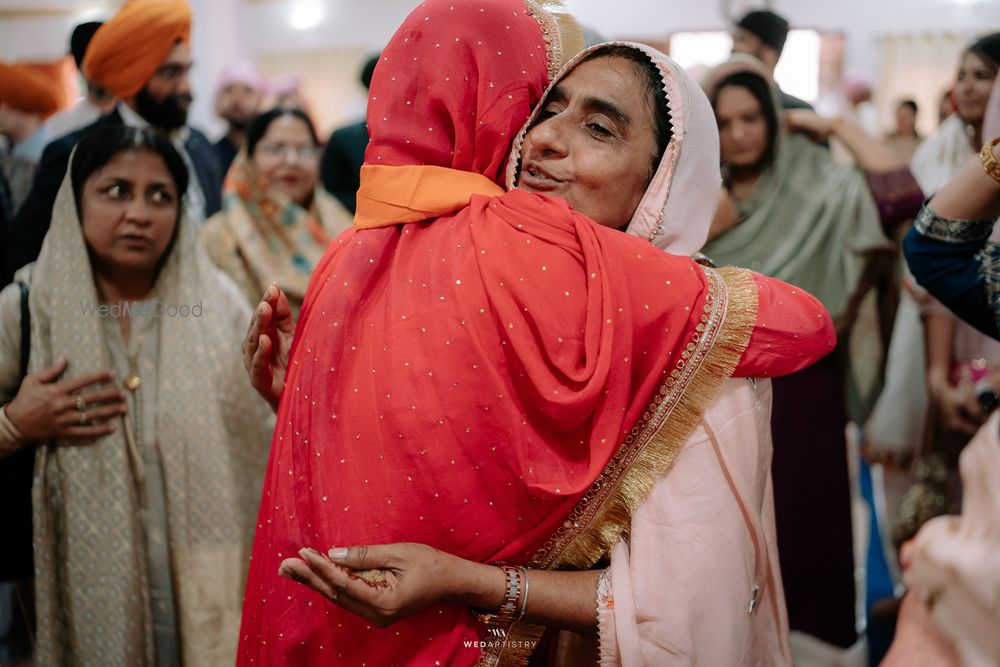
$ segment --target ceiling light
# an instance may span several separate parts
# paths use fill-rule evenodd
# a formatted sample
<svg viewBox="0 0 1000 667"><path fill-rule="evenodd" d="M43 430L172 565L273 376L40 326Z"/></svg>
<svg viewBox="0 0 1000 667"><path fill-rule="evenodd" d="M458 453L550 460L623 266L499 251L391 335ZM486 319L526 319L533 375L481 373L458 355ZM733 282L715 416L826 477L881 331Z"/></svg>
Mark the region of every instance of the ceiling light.
<svg viewBox="0 0 1000 667"><path fill-rule="evenodd" d="M308 30L317 26L323 21L324 15L323 5L318 0L299 0L292 5L290 16L290 23L293 28L297 30Z"/></svg>

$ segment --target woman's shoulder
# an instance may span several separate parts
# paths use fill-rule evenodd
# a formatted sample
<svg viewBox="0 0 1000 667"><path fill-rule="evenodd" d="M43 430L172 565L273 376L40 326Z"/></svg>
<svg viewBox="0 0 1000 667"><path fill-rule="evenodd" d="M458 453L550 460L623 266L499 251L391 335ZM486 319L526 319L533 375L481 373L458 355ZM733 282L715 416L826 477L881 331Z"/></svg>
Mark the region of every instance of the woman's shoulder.
<svg viewBox="0 0 1000 667"><path fill-rule="evenodd" d="M227 223L225 211L220 210L207 219L201 226L198 231L198 235L201 242L211 252L212 248L223 242L231 237L231 232Z"/></svg>
<svg viewBox="0 0 1000 667"><path fill-rule="evenodd" d="M18 283L22 283L30 288L32 275L35 262L31 262L18 270L15 274L12 282L4 287L0 291L0 308L6 309L9 303L20 301L21 288Z"/></svg>
<svg viewBox="0 0 1000 667"><path fill-rule="evenodd" d="M786 188L808 196L814 189L804 189L798 186L805 183L828 186L832 183L839 183L839 186L826 189L833 196L842 196L845 192L841 189L852 182L856 188L864 181L865 172L852 162L847 163L836 160L829 149L817 144L802 134L792 134L788 139L790 160L786 173L794 175L795 179L788 179L785 184Z"/></svg>
<svg viewBox="0 0 1000 667"><path fill-rule="evenodd" d="M216 267L226 267L238 246L236 237L227 219L225 210L216 213L205 222L198 231L200 244Z"/></svg>

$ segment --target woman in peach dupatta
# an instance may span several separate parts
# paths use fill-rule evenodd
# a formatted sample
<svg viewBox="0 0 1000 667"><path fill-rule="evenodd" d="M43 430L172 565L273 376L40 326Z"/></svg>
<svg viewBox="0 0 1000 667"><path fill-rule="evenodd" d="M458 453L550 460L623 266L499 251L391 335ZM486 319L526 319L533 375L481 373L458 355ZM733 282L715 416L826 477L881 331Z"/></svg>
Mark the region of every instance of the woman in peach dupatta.
<svg viewBox="0 0 1000 667"><path fill-rule="evenodd" d="M829 317L813 298L785 284L739 270L717 271L652 250L647 242L604 227L574 211L560 198L498 187L509 142L537 102L559 59L542 57L559 49L534 22L544 15L512 0L454 4L430 0L411 15L389 43L373 79L369 111L371 135L354 230L339 237L313 276L292 346L261 510L241 632L240 664L454 664L524 662L545 626L564 611L562 580L591 600L599 572L587 570L616 544L634 508L676 454L730 374L788 373L826 354L834 342ZM419 542L456 557L474 565L498 560L531 564L533 605L522 623L496 628L507 641L493 642L469 606L494 597L462 590L449 567L435 569L436 582L453 588L376 614L364 613L354 595L369 588L354 575L324 597L276 576L280 562L298 553L317 567L323 558L302 546ZM391 596L401 582L395 567L373 591ZM594 624L593 606L588 603L566 626ZM794 334L798 355L787 354Z"/></svg>
<svg viewBox="0 0 1000 667"><path fill-rule="evenodd" d="M628 530L610 552L610 563L598 584L599 661L602 666L698 664L715 665L791 665L787 618L778 562L771 476L770 380L728 379L666 472L662 474L632 514ZM719 178L718 133L713 109L697 83L671 59L644 44L614 43L613 49L635 49L656 65L663 83L673 137L626 231L665 251L680 255L695 255L707 241L714 211L703 204L717 195ZM559 643L559 664L576 665L593 662L594 643L585 636L564 632ZM508 186L514 187L527 135L545 105L539 105L515 141L508 169ZM564 68L549 91L572 73L574 66L610 46L601 44L583 51ZM538 153L547 147L529 144Z"/></svg>

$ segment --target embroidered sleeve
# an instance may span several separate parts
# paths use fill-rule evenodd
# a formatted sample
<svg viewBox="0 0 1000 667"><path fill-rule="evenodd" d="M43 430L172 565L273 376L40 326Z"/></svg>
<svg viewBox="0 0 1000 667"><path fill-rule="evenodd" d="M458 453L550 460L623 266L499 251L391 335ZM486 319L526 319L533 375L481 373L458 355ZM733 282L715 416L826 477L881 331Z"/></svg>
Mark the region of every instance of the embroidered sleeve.
<svg viewBox="0 0 1000 667"><path fill-rule="evenodd" d="M993 232L994 220L968 220L943 218L935 213L926 203L922 208L915 221L914 227L919 234L936 240L951 243L985 242Z"/></svg>

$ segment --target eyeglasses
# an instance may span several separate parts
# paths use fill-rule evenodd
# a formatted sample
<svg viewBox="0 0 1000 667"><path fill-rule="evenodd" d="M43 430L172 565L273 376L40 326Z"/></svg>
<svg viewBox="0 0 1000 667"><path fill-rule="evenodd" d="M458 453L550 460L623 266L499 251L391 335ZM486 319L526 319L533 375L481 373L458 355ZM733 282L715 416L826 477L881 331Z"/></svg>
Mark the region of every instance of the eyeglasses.
<svg viewBox="0 0 1000 667"><path fill-rule="evenodd" d="M258 149L266 155L275 159L288 158L290 154L293 159L304 162L315 160L319 153L318 148L311 146L293 146L280 143L266 143L258 145Z"/></svg>

